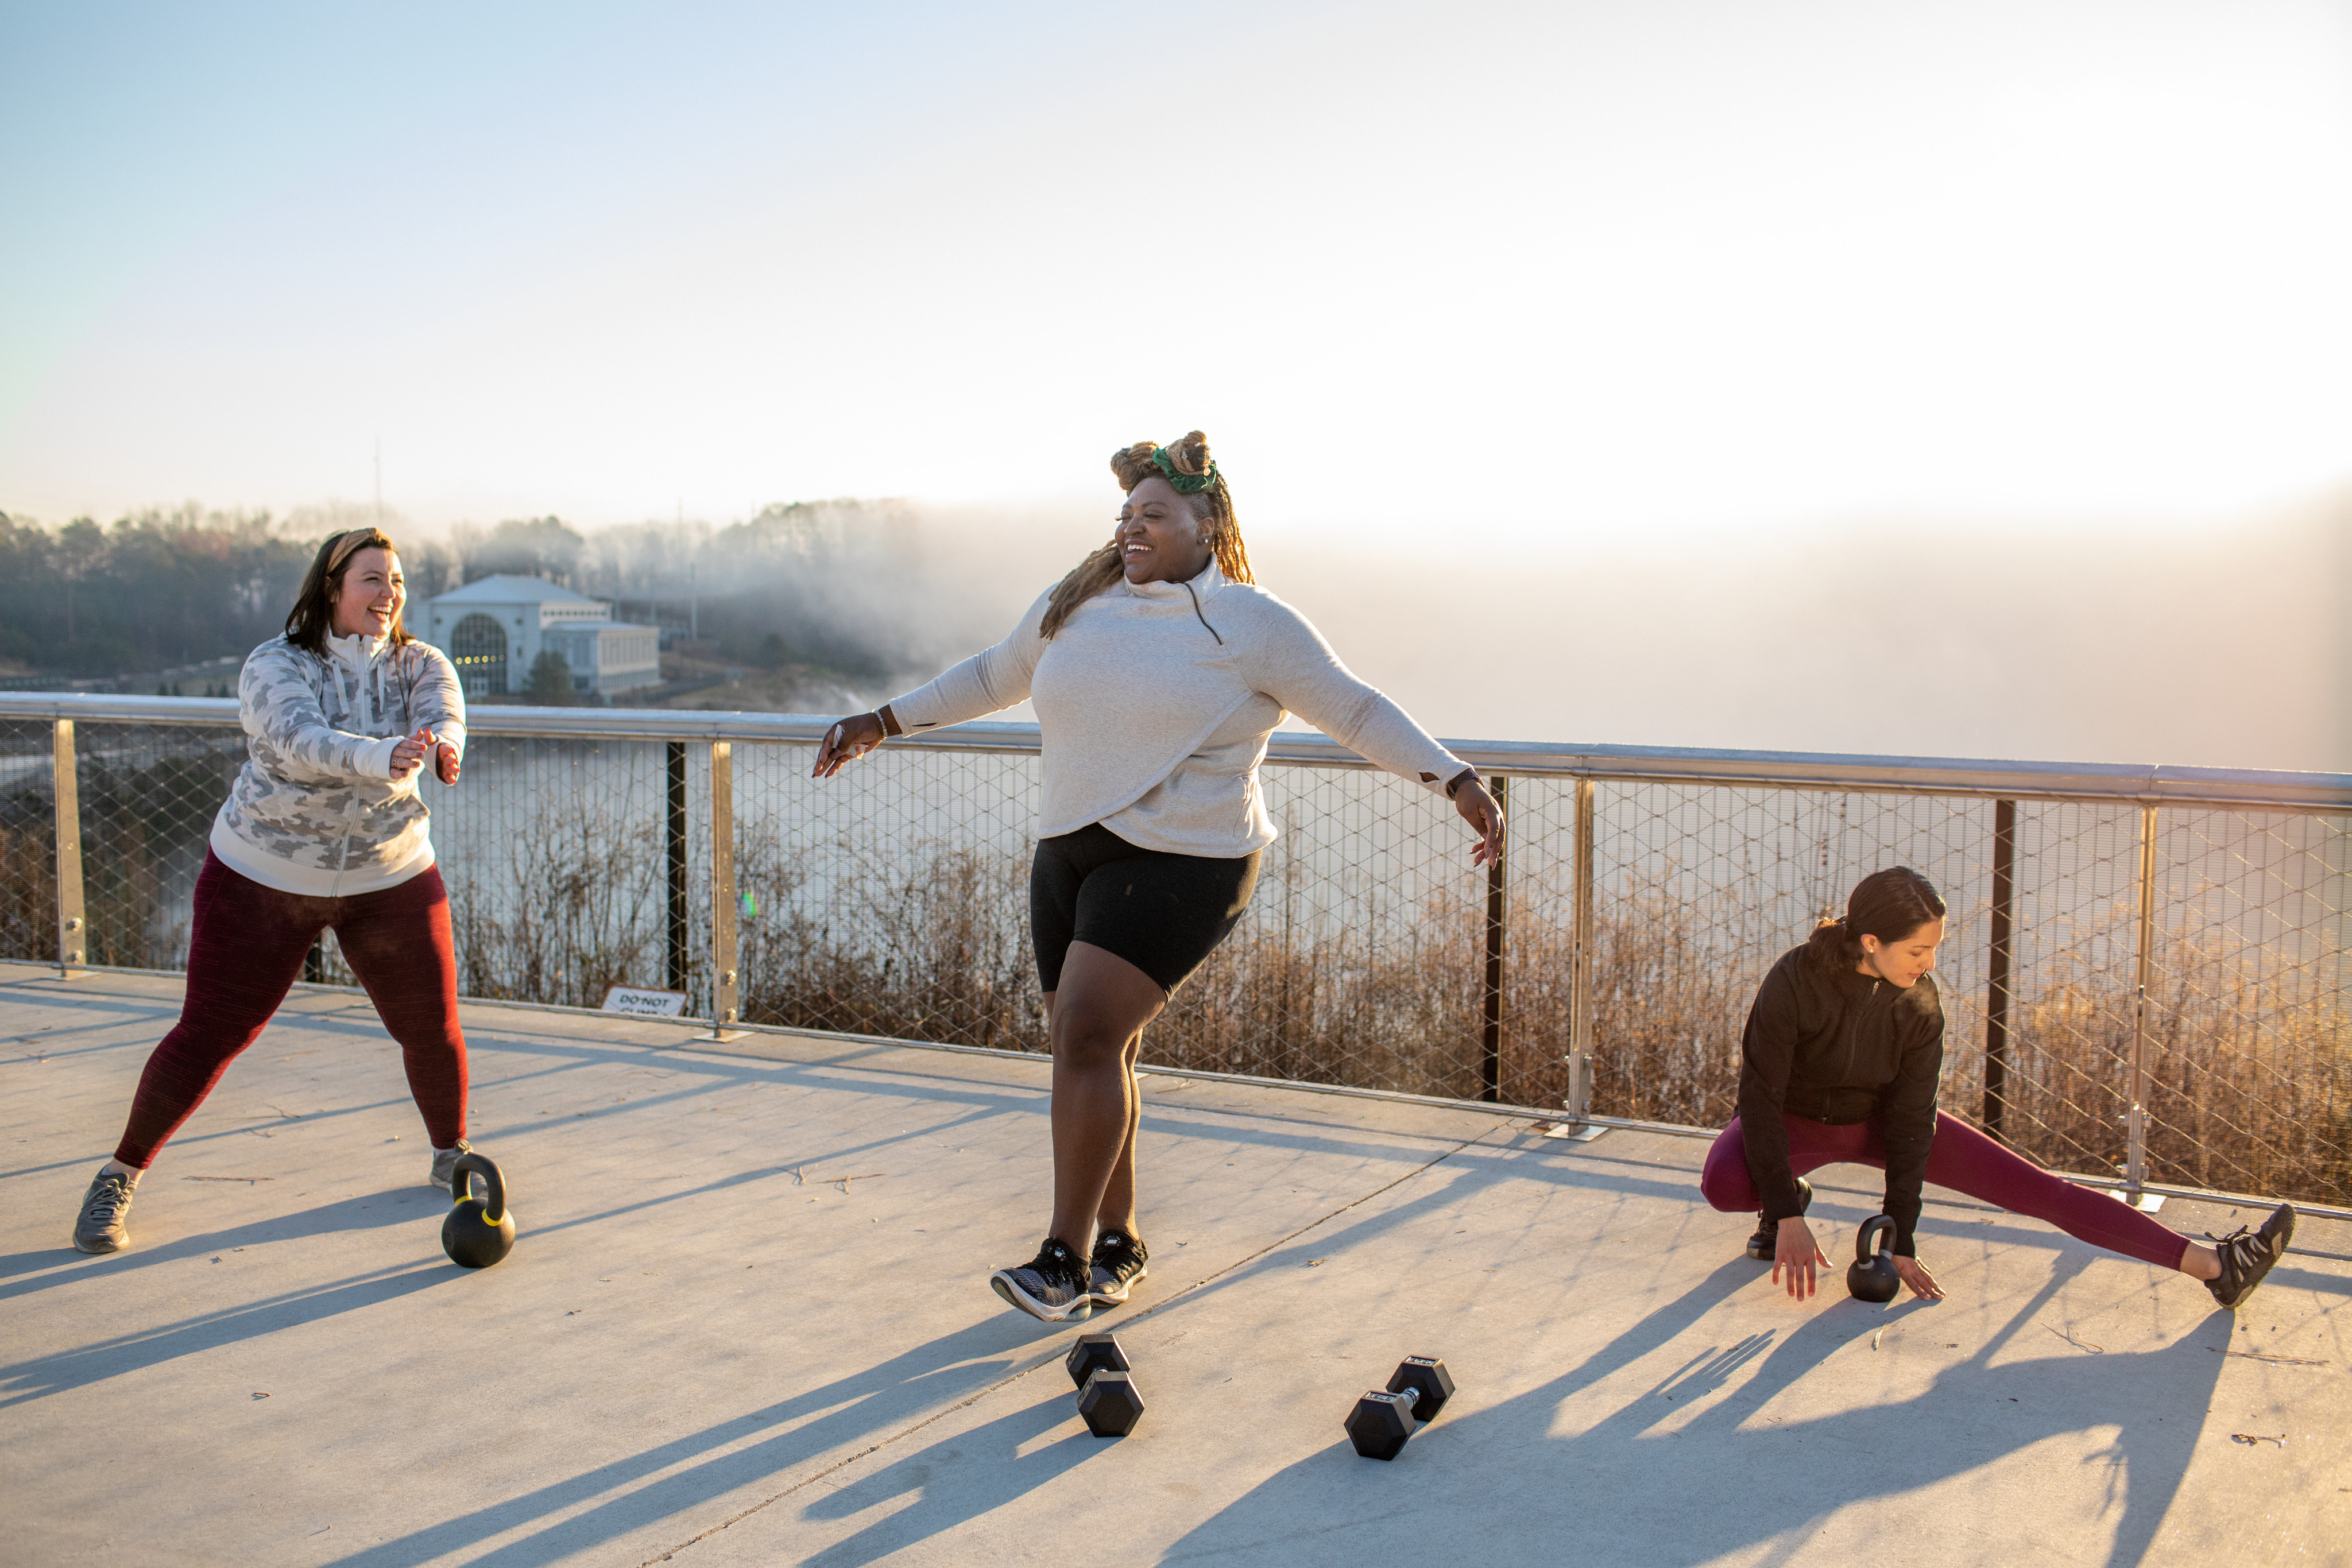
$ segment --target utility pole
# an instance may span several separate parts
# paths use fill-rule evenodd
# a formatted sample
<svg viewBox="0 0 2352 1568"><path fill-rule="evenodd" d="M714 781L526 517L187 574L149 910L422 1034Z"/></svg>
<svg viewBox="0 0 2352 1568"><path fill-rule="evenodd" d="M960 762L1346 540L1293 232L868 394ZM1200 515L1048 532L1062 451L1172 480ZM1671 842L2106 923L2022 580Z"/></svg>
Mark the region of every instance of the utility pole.
<svg viewBox="0 0 2352 1568"><path fill-rule="evenodd" d="M381 532L383 518L383 509L382 478L381 440L380 434L374 440L374 527Z"/></svg>

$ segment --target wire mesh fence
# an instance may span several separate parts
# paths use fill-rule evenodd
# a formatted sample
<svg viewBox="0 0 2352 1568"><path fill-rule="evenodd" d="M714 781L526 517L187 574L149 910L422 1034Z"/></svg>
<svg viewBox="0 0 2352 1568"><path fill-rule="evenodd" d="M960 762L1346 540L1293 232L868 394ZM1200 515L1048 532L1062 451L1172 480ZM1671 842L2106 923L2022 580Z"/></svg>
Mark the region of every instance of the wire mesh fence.
<svg viewBox="0 0 2352 1568"><path fill-rule="evenodd" d="M1470 866L1468 834L1444 801L1369 768L1289 761L1264 769L1266 807L1281 829L1244 920L1145 1034L1145 1061L1164 1066L1544 1107L1570 1093L1569 1054L1590 1039L1592 1113L1716 1127L1735 1112L1743 1019L1761 975L1868 871L1909 863L1939 885L1952 911L1937 975L1948 1021L1942 1104L2052 1167L2107 1176L2126 1168L2137 1084L2147 1182L2352 1202L2352 961L2347 960L2352 811L1881 790L1526 772L1509 775L1511 823L1498 932L1490 932L1488 873ZM1026 899L1040 766L1031 747L890 747L830 781L811 780L808 737L732 741L735 960L743 1022L1033 1051L1046 1046ZM452 908L462 989L483 998L595 1007L613 984L682 990L696 1017L714 1009L711 750L707 735L560 733L551 713L510 734L485 709L457 788L424 785ZM148 968L184 964L189 896L217 806L245 753L231 704L192 705L213 722L78 722L76 752L91 963ZM48 720L0 716L0 953L54 961L58 938ZM1590 898L1582 1034L1576 977L1579 890ZM311 977L350 983L329 942ZM1579 783L1591 792L1590 851L1579 852ZM1497 936L1503 958L1490 999L1486 959Z"/></svg>

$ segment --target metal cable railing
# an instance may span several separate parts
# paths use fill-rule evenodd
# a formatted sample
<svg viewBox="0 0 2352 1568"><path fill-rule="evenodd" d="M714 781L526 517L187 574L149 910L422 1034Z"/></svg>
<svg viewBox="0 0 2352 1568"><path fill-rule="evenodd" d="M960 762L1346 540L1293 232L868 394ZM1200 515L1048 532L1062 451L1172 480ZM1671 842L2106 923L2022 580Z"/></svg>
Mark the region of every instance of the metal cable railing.
<svg viewBox="0 0 2352 1568"><path fill-rule="evenodd" d="M1454 741L1507 795L1513 827L1503 865L1475 872L1452 812L1319 736L1279 734L1269 750L1264 794L1282 829L1246 918L1147 1034L1144 1059L1158 1068L1529 1110L1570 1123L1714 1128L1734 1111L1741 1020L1761 974L1868 870L1908 862L1942 887L1953 914L1938 977L1948 1020L1943 1105L2045 1164L2137 1193L2192 1189L2352 1204L2352 977L2346 915L2352 878L2352 777L2220 770ZM1045 1049L1024 891L1038 787L1035 727L976 723L895 743L829 783L806 778L825 719L790 716L482 706L459 787L427 786L466 992L483 998L593 1008L614 984L677 990L714 1029L786 1028L1016 1052ZM184 961L188 897L214 813L245 753L234 701L0 694L0 955L84 965L172 969ZM329 943L311 977L349 982Z"/></svg>

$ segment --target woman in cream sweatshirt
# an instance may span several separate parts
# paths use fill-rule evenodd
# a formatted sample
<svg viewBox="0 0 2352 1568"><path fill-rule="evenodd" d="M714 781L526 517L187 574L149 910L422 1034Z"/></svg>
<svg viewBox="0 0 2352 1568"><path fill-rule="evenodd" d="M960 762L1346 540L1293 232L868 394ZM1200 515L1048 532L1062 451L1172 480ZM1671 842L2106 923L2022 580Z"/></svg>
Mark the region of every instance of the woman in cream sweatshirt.
<svg viewBox="0 0 2352 1568"><path fill-rule="evenodd" d="M840 720L821 745L814 773L826 779L888 737L953 724L1032 700L1042 732L1043 800L1032 883L1032 925L1054 1058L1052 1114L1056 1196L1046 1238L1032 1262L993 1271L990 1284L1011 1305L1054 1322L1122 1301L1148 1270L1135 1216L1136 1060L1142 1030L1242 916L1255 884L1262 851L1277 836L1260 797L1258 773L1272 730L1294 713L1382 767L1447 798L1479 835L1471 861L1484 864L1498 851L1503 816L1475 774L1381 693L1352 675L1303 615L1254 583L1228 487L1197 430L1169 448L1144 442L1115 454L1110 465L1127 497L1114 537L1034 602L1004 641L874 712Z"/></svg>

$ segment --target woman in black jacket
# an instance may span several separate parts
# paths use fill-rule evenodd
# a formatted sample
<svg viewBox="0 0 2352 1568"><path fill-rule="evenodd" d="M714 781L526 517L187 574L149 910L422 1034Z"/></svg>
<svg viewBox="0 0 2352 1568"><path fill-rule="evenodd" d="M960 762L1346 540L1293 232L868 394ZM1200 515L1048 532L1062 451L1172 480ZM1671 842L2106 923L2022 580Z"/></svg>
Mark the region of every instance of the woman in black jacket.
<svg viewBox="0 0 2352 1568"><path fill-rule="evenodd" d="M1874 872L1853 889L1844 917L1822 923L1806 944L1781 956L1760 986L1745 1027L1738 1113L1716 1141L1706 1161L1701 1191L1717 1211L1758 1210L1759 1222L1747 1255L1773 1261L1773 1279L1800 1299L1814 1293L1816 1267L1827 1263L1802 1217L1812 1197L1803 1174L1838 1161L1880 1166L1886 1172L1884 1211L1895 1220L1895 1267L1916 1297L1937 1301L1944 1292L1916 1256L1915 1235L1926 1180L2051 1224L2081 1240L2203 1280L2222 1308L2237 1307L2284 1252L2294 1228L2294 1209L2283 1203L2254 1233L2243 1228L2210 1246L2193 1242L2128 1205L2043 1170L1936 1106L1945 1024L1931 971L1945 929L1946 903L1924 876L1906 867Z"/></svg>

